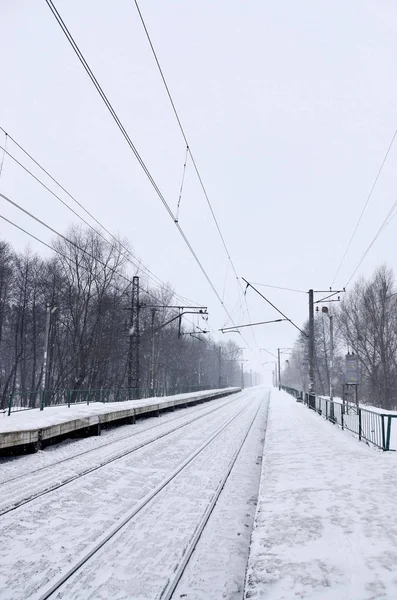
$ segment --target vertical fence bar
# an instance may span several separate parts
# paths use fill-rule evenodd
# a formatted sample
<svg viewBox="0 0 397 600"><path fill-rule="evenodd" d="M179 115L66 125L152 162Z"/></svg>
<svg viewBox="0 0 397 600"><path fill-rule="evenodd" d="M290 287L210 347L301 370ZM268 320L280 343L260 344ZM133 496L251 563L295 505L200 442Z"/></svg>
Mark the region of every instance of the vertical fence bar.
<svg viewBox="0 0 397 600"><path fill-rule="evenodd" d="M389 414L388 418L387 431L386 444L386 448L385 448L388 452L390 449L390 444L391 430L391 426L392 418Z"/></svg>
<svg viewBox="0 0 397 600"><path fill-rule="evenodd" d="M382 449L385 450L386 443L385 434L385 429L384 416L382 413L381 418L381 422L382 432L381 430L382 436Z"/></svg>
<svg viewBox="0 0 397 600"><path fill-rule="evenodd" d="M362 415L360 407L358 410L358 424L359 432L358 430L359 439L361 442L362 434Z"/></svg>
<svg viewBox="0 0 397 600"><path fill-rule="evenodd" d="M12 407L13 403L13 394L12 392L9 396L8 414L9 417L11 414Z"/></svg>

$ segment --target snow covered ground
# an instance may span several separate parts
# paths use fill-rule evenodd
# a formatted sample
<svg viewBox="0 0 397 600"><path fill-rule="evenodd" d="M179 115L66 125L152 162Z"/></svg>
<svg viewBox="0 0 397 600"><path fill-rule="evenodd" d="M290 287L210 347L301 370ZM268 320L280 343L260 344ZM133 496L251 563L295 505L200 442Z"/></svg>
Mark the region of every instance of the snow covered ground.
<svg viewBox="0 0 397 600"><path fill-rule="evenodd" d="M187 410L161 414L161 417L140 422L140 426L130 425L123 427L123 431L119 433L118 429L113 430L113 435L106 435L105 439L97 438L95 444L60 444L55 452L42 451L36 456L26 456L25 460L17 459L5 463L0 470L0 515L8 510L44 493L48 490L53 489L100 468L106 463L114 462L121 456L129 454L154 441L203 418L234 402L235 395L212 401Z"/></svg>
<svg viewBox="0 0 397 600"><path fill-rule="evenodd" d="M45 407L43 411L36 409L13 412L9 416L5 413L0 419L0 432L19 431L23 430L40 429L72 420L96 417L99 415L124 410L149 406L155 406L175 400L181 400L193 397L199 398L203 396L221 391L227 392L226 388L221 390L209 390L164 397L157 397L139 400L134 400L122 402L104 403L97 402L89 404L77 404L69 406L51 406ZM236 390L238 388L230 388L230 391Z"/></svg>
<svg viewBox="0 0 397 600"><path fill-rule="evenodd" d="M241 499L246 493L252 501L253 488L249 481L249 468L257 486L258 470L257 459L264 428L266 393L263 389L252 389L233 396L234 400L191 423L60 488L34 500L0 517L0 600L14 600L48 598L43 593L64 573L130 514L142 505L138 513L50 598L71 599L157 599L184 554L186 548L233 455L252 424L252 438L246 438L255 454L245 458L239 468L246 471L246 478L241 487L241 497L234 508L233 535L225 530L214 542L226 543L228 536L233 538L234 548L243 555L244 551L235 540L244 524L249 524L249 509ZM187 458L199 451L197 456L149 502L143 507L142 503L164 484ZM222 577L222 566L229 562L226 555L215 570L218 581ZM230 567L239 563L231 560L225 580L230 576ZM240 595L245 574L240 572ZM231 489L228 498L237 498L235 490ZM248 551L248 536L245 537L245 556ZM54 476L61 477L54 464ZM234 506L228 506L229 516ZM183 412L197 411L196 407ZM86 458L80 457L83 467ZM97 452L104 453L102 445ZM24 477L19 485L23 489Z"/></svg>
<svg viewBox="0 0 397 600"><path fill-rule="evenodd" d="M265 444L260 493L247 573L246 598L277 600L307 599L314 600L395 600L397 596L397 480L395 476L397 465L397 453L384 453L357 441L349 434L327 422L285 393L273 390L271 398Z"/></svg>
<svg viewBox="0 0 397 600"><path fill-rule="evenodd" d="M8 457L0 457L0 485L8 481L19 479L25 475L31 476L39 470L49 469L53 465L58 467L66 462L69 466L75 458L85 456L85 460L79 463L87 467L86 459L91 456L95 456L98 463L105 460L107 455L115 454L124 447L129 447L145 438L144 433L153 434L159 434L162 430L166 431L169 424L172 428L175 424L183 424L198 415L205 414L232 401L236 397L232 395L194 406L174 412L162 411L159 417L151 417L137 420L135 424L127 424L107 429L103 429L100 436L92 436L85 438L69 438L57 444L48 446L37 453ZM4 499L5 493L0 494L0 504Z"/></svg>
<svg viewBox="0 0 397 600"><path fill-rule="evenodd" d="M200 600L218 600L224 598L228 600L241 600L243 595L246 571L252 527L255 515L260 477L269 397L270 391L265 391L258 417L247 439L210 519L187 566L182 578L174 593L175 599Z"/></svg>

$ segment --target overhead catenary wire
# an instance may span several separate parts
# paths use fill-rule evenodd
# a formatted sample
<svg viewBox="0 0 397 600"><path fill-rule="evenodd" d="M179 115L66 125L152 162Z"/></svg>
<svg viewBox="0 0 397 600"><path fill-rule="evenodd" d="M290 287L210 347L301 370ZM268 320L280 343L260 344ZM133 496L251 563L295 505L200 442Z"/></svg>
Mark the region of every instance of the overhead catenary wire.
<svg viewBox="0 0 397 600"><path fill-rule="evenodd" d="M283 287L267 284L260 283L256 282L253 282L253 285L258 285L256 286L271 288L281 290L294 292L307 294L307 291L291 288Z"/></svg>
<svg viewBox="0 0 397 600"><path fill-rule="evenodd" d="M236 279L237 287L243 296L243 291L239 277L221 229L210 199L205 185L193 153L180 117L178 112L162 68L159 59L137 0L134 0L137 11L158 69L173 111L183 138L187 148L200 185L209 208L228 260L231 266ZM254 331L252 328L253 338L256 346L258 347ZM233 321L228 314L229 319L233 324ZM247 310L248 313L248 305Z"/></svg>
<svg viewBox="0 0 397 600"><path fill-rule="evenodd" d="M75 260L65 254L58 248L54 247L16 223L0 213L0 219L1 219L47 248L63 258L74 266L76 266ZM104 263L99 259L71 240L70 240L55 230L51 230L63 239L68 243L72 245L77 249L95 260L105 268L112 272L116 273L123 280L127 281L127 285L122 292L123 294L129 286L132 285L132 280L118 271L114 268ZM141 291L158 302L158 298L153 293L148 290L141 287ZM88 272L90 272L89 268L79 263L79 267ZM185 317L185 318L190 324L194 324L190 319ZM40 223L47 228L50 228L43 222ZM32 215L32 219L40 221ZM18 207L14 202L13 204Z"/></svg>
<svg viewBox="0 0 397 600"><path fill-rule="evenodd" d="M138 270L142 270L147 278L155 284L168 290L176 297L180 298L184 302L189 302L193 304L199 304L196 302L188 299L178 294L164 282L159 278L134 255L129 248L118 239L89 211L56 179L18 142L0 126L0 128L17 147L47 176L74 202L103 230L119 245L120 245L131 258L126 257ZM86 225L93 230L105 241L109 244L111 243L101 232L96 229L52 190L45 184L25 166L19 161L5 148L0 145L0 148L20 167L24 170L45 189L51 194Z"/></svg>
<svg viewBox="0 0 397 600"><path fill-rule="evenodd" d="M230 314L214 284L208 274L179 223L175 222L175 217L170 207L138 151L127 132L118 116L83 55L55 6L52 0L45 0L54 17L77 56L82 65L111 115L144 172L162 203L178 230L185 243L207 281L226 313L230 319ZM190 153L193 165L195 163L191 153Z"/></svg>
<svg viewBox="0 0 397 600"><path fill-rule="evenodd" d="M356 224L354 228L346 248L331 284L331 288L334 283L341 269L354 238L362 219L368 205L372 196L378 181L388 157L397 135L397 129L393 135L390 143L384 156L368 195Z"/></svg>
<svg viewBox="0 0 397 600"><path fill-rule="evenodd" d="M346 288L351 281L371 249L385 228L390 222L394 216L394 212L397 206L397 198L393 204L391 208L383 221L372 240L361 257L348 280L345 285Z"/></svg>
<svg viewBox="0 0 397 600"><path fill-rule="evenodd" d="M288 321L299 331L306 337L308 337L306 333L301 329L289 318L274 304L269 300L258 290L254 287L254 285L249 282L244 278L242 278L245 283L246 283L248 289L248 287L250 287L255 291L271 306Z"/></svg>
<svg viewBox="0 0 397 600"><path fill-rule="evenodd" d="M175 219L177 223L179 219L179 213L182 196L185 178L188 155L189 150L188 146L186 147L185 158L183 167L183 171L181 183L177 207Z"/></svg>
<svg viewBox="0 0 397 600"><path fill-rule="evenodd" d="M6 152L8 137L7 133L5 132L4 131L5 137L5 139L4 148L0 146L3 149L3 153L0 164L0 178L1 178L3 170L4 163Z"/></svg>
<svg viewBox="0 0 397 600"><path fill-rule="evenodd" d="M115 268L108 265L100 259L84 248L46 223L45 222L10 198L1 193L0 192L0 197L13 206L44 227L87 256L91 258L110 271L118 275L122 279L128 282L129 286L133 281L127 276L122 273ZM11 221L2 216L3 220L8 222L15 227L19 229L34 239L65 258L68 258L65 254L27 231ZM153 298L157 301L159 299L151 292L141 287L142 291Z"/></svg>
<svg viewBox="0 0 397 600"><path fill-rule="evenodd" d="M164 74L144 19L137 0L134 0L139 16L151 49L162 80L165 88L180 130L191 158L192 163L210 210L213 219L226 252L228 259L230 262L237 279L238 276L232 260L224 237L205 186L199 170L186 134L177 110Z"/></svg>

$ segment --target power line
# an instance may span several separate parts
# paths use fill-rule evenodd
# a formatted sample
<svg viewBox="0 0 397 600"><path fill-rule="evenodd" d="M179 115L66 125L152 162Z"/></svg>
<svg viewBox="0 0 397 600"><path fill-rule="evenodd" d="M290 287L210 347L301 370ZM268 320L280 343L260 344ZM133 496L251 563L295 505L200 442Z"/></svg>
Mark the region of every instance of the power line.
<svg viewBox="0 0 397 600"><path fill-rule="evenodd" d="M19 210L62 239L67 243L71 245L84 254L96 261L105 268L119 276L122 279L128 282L128 286L132 284L132 280L120 272L115 268L108 265L100 259L72 240L59 232L55 229L8 197L1 193L0 192L0 197ZM18 225L2 216L1 218L31 237L68 260L70 260L65 254L45 242L19 226ZM153 293L148 290L141 288L143 292L155 299L157 302L158 298Z"/></svg>
<svg viewBox="0 0 397 600"><path fill-rule="evenodd" d="M113 235L91 212L87 210L81 202L80 202L57 180L20 144L0 126L0 130L4 132L7 137L37 166L74 202L91 218L119 245L135 260L126 257L128 261L132 264L139 270L144 270L145 276L152 280L155 285L161 286L167 289L182 300L194 304L196 303L178 294L145 266L138 258L134 256L130 249ZM35 175L8 151L0 145L0 148L26 172L76 216L86 225L98 234L106 243L111 244L109 240L89 223Z"/></svg>
<svg viewBox="0 0 397 600"><path fill-rule="evenodd" d="M116 274L121 278L128 282L127 287L121 292L123 293L132 284L132 280L125 276L114 268L104 263L99 259L71 240L54 230L38 219L33 215L31 215L21 207L0 194L3 198L8 200L15 206L25 212L35 220L39 221L44 226L50 229L59 236L63 238L66 242L72 245L77 249L95 260L105 268ZM75 261L61 251L57 248L49 244L40 238L36 236L11 220L0 214L0 218L17 229L57 254L63 258L74 266L76 265ZM158 302L158 298L148 290L141 288L142 292L143 292ZM80 267L90 273L90 269L82 264L79 264ZM195 325L191 320L185 317L185 318L191 325ZM201 329L199 325L197 329Z"/></svg>
<svg viewBox="0 0 397 600"><path fill-rule="evenodd" d="M149 180L185 242L210 286L232 323L233 321L228 310L190 243L181 227L179 223L175 223L175 219L171 209L165 199L154 180L117 115L89 66L51 0L45 0L55 18L91 80L102 99L134 154ZM194 164L193 156L191 156L193 164ZM250 345L244 340L248 346Z"/></svg>
<svg viewBox="0 0 397 600"><path fill-rule="evenodd" d="M230 319L230 314L227 308L224 304L219 294L183 230L177 222L171 209L131 139L91 69L56 8L51 0L45 0L52 13L88 75L104 103L143 170L175 225L192 255L217 298Z"/></svg>
<svg viewBox="0 0 397 600"><path fill-rule="evenodd" d="M286 318L280 319L265 321L252 323L240 325L238 325L231 327L225 327L218 330L223 332L222 333L229 331L227 330L235 329L239 329L243 328L256 326L260 325L276 323L284 321L289 321L289 319Z"/></svg>
<svg viewBox="0 0 397 600"><path fill-rule="evenodd" d="M258 290L249 282L244 278L242 278L245 282L247 286L247 288L250 287L259 295L271 306L288 321L299 331L304 335L308 337L306 333L302 330L289 318L269 300Z"/></svg>
<svg viewBox="0 0 397 600"><path fill-rule="evenodd" d="M337 270L331 284L331 288L334 283L339 273L357 231L369 202L371 198L383 169L384 166L394 142L397 134L397 129L393 135L392 139L388 147L381 164L366 200L357 222L351 236L345 251L343 255Z"/></svg>
<svg viewBox="0 0 397 600"><path fill-rule="evenodd" d="M199 170L190 145L180 117L177 110L162 68L147 27L137 0L134 0L137 11L144 30L163 83L173 111L186 146L186 148L191 158L192 163L200 184L222 243L225 250L228 261L229 261L237 281L237 286L239 286L242 293L243 291L236 269L219 224L218 220L216 216L201 174ZM252 330L255 343L257 345L255 337L254 330Z"/></svg>
<svg viewBox="0 0 397 600"><path fill-rule="evenodd" d="M265 351L267 353L271 356L277 359L278 358L277 355L274 354L268 350L264 348L260 348L261 351Z"/></svg>
<svg viewBox="0 0 397 600"><path fill-rule="evenodd" d="M185 158L183 167L183 171L181 183L179 195L177 206L177 209L175 218L176 222L179 220L179 213L180 205L182 197L183 190L186 172L186 168L187 164L189 150L188 146L186 147Z"/></svg>
<svg viewBox="0 0 397 600"><path fill-rule="evenodd" d="M115 273L122 278L130 283L132 283L130 279L118 271L114 268L107 265L97 257L96 257L90 252L80 246L75 242L61 233L59 232L29 211L8 197L1 193L0 192L0 197L13 206L40 224L53 233L58 236L66 242L96 261L100 264L105 268ZM51 248L47 243L46 245Z"/></svg>
<svg viewBox="0 0 397 600"><path fill-rule="evenodd" d="M6 152L7 143L8 139L8 136L6 132L4 132L5 134L5 142L4 149L2 146L3 151L3 155L0 164L0 179L2 174L3 169Z"/></svg>
<svg viewBox="0 0 397 600"><path fill-rule="evenodd" d="M50 245L34 235L15 223L4 216L0 214L0 218L11 225L29 236L33 239L37 241L51 250L56 252L65 258L68 258Z"/></svg>
<svg viewBox="0 0 397 600"><path fill-rule="evenodd" d="M349 284L374 244L390 221L394 217L393 213L397 205L397 199L396 199L377 232L369 245L363 254L360 260L357 264L352 274L345 285L345 288Z"/></svg>
<svg viewBox="0 0 397 600"><path fill-rule="evenodd" d="M231 264L236 277L237 279L238 276L232 260L227 246L209 197L198 167L194 157L183 126L177 110L168 85L157 55L137 0L134 0L138 13L156 63L167 94L184 140L188 150L201 187L211 212L211 214L226 252L228 259Z"/></svg>
<svg viewBox="0 0 397 600"><path fill-rule="evenodd" d="M282 290L294 292L307 294L307 291L290 288L277 286L266 284L259 283L257 282L253 282L253 285L256 285L261 287L265 287Z"/></svg>

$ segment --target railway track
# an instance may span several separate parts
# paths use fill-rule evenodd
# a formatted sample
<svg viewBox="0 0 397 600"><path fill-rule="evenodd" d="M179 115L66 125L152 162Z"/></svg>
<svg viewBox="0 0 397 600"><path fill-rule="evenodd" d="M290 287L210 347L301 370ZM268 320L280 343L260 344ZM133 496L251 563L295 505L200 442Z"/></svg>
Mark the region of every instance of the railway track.
<svg viewBox="0 0 397 600"><path fill-rule="evenodd" d="M73 454L59 460L55 460L32 470L27 470L19 474L0 481L0 490L2 485L8 484L22 479L27 475L32 475L58 465L94 452L103 448L107 448L120 442L126 439L130 439L148 430L153 430L179 420L188 418L185 413L178 415L172 419L167 420L166 423L160 423L154 426L150 424L147 427L136 430L136 424L127 426L135 429L132 432L122 435L104 443L100 443L91 448ZM208 401L203 405L189 407L189 415L204 412L209 409ZM216 407L221 407L231 402L231 399L222 398L211 402L211 405L216 404ZM248 392L241 392L232 398L237 400ZM84 438L85 442L92 438ZM29 455L30 458L36 455Z"/></svg>
<svg viewBox="0 0 397 600"><path fill-rule="evenodd" d="M117 534L122 532L144 508L160 497L162 493L169 488L179 475L187 471L188 467L210 447L212 443L219 439L222 433L232 426L244 411L248 410L255 402L255 398L239 410L213 433L189 456L181 463L158 485L109 530L89 549L62 573L58 577L56 581L34 596L34 600L45 600L52 598L70 597L66 587L74 576L79 576L89 562L97 556L101 550L106 551L107 545ZM206 526L248 436L257 417L260 407L260 403L250 419L241 439L228 462L199 522L194 528L194 532L187 546L183 548L182 557L179 563L174 569L171 577L156 598L163 600L172 598L175 589ZM80 597L84 597L84 593Z"/></svg>
<svg viewBox="0 0 397 600"><path fill-rule="evenodd" d="M183 415L171 420L166 423L161 423L155 426L139 432L134 432L120 438L73 455L73 456L63 459L57 463L51 463L41 467L27 474L26 473L9 479L0 483L0 493L3 498L7 491L7 485L14 484L20 489L25 488L29 481L37 475L58 467L58 465L67 463L93 453L99 449L109 447L124 440L128 440L147 431L151 432L154 429L162 428L166 429L158 435L153 436L123 450L111 456L102 462L93 466L88 467L81 472L73 474L61 481L51 483L46 487L28 495L23 497L19 500L13 501L7 506L0 510L0 517L9 513L29 503L38 498L61 488L77 480L133 453L207 416L236 401L240 400L246 396L247 392L243 392L227 401L223 401L220 405L210 409L208 406L195 411L195 415L192 419L187 415ZM169 428L168 425L181 420L184 422L176 426ZM201 413L196 416L196 412Z"/></svg>
<svg viewBox="0 0 397 600"><path fill-rule="evenodd" d="M183 575L184 572L208 522L229 477L257 417L260 407L259 405L240 444L234 453L224 474L220 481L210 502L188 545L184 550L182 559L174 572L173 576L169 581L160 596L160 600L172 600L174 592Z"/></svg>

